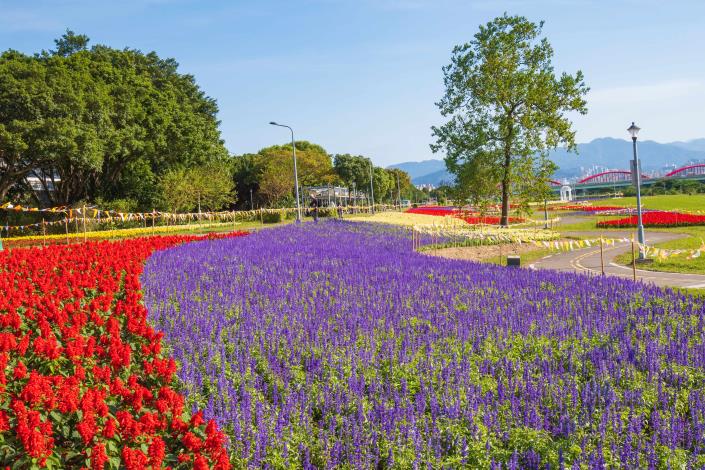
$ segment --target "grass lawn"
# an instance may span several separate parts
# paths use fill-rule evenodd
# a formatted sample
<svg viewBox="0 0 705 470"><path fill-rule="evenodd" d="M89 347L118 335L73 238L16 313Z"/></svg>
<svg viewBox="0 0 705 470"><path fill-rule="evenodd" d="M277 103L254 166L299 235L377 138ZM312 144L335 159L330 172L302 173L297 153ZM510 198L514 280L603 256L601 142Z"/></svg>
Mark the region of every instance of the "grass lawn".
<svg viewBox="0 0 705 470"><path fill-rule="evenodd" d="M535 250L524 252L520 254L521 262L521 267L528 267L529 264L548 255L555 253L555 250L537 247ZM506 265L507 259L506 260L507 254L511 256L512 252L505 254L500 258L499 256L495 256L490 258L483 259L482 262L485 262L495 264Z"/></svg>
<svg viewBox="0 0 705 470"><path fill-rule="evenodd" d="M681 194L679 195L668 195L642 196L642 204L644 208L659 210L679 210L690 211L705 210L705 194L687 195ZM606 199L594 202L594 205L607 206L636 207L636 197L625 197L621 198Z"/></svg>
<svg viewBox="0 0 705 470"><path fill-rule="evenodd" d="M705 250L700 257L692 259L686 259L686 254L675 256L662 260L656 260L651 264L639 265L640 269L659 271L688 273L699 274L705 274ZM680 227L668 229L659 229L659 231L670 231L690 235L686 238L656 244L656 248L673 249L687 249L689 250L701 248L705 239L705 227L700 226L696 227ZM631 264L631 253L621 255L616 258L616 262L626 265Z"/></svg>
<svg viewBox="0 0 705 470"><path fill-rule="evenodd" d="M607 228L597 227L597 221L612 220L623 218L623 216L605 216L585 215L584 220L574 223L560 223L554 226L554 230L562 233L574 231L594 231L598 236L600 232L605 233L605 236L609 236L610 230L617 230L617 228L613 229ZM622 228L623 232L626 229Z"/></svg>

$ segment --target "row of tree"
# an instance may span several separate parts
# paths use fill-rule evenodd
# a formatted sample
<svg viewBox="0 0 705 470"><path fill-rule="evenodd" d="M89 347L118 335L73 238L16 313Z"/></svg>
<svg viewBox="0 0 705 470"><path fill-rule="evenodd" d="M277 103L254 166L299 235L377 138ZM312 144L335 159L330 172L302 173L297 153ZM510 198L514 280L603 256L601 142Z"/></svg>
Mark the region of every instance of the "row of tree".
<svg viewBox="0 0 705 470"><path fill-rule="evenodd" d="M395 202L398 198L413 200L423 198L423 194L412 183L408 173L397 169L387 169L375 166L368 157L345 154L330 155L321 146L300 140L296 145L296 150L299 185L303 188L315 186L327 186L340 185L367 195L374 191L375 202ZM234 177L238 194L242 195L238 206L242 208L269 206L291 206L294 202L294 176L291 144L268 147L255 154L245 154L234 158ZM252 190L253 200L248 198Z"/></svg>
<svg viewBox="0 0 705 470"><path fill-rule="evenodd" d="M124 211L147 210L158 208L182 211L197 209L212 210L237 206L244 208L250 205L250 193L257 207L292 205L294 200L293 165L290 144L268 147L255 154L229 156L221 138L215 100L205 95L191 75L180 74L176 61L130 49L120 50L101 45L88 48L88 37L68 31L56 43L55 49L30 56L10 49L0 55L0 200L32 201L43 206L89 203ZM296 143L300 186L341 185L369 188L371 173L377 202L397 198L397 177L404 198L419 197L405 172L371 166L370 160L360 156L328 154L321 146L304 141Z"/></svg>

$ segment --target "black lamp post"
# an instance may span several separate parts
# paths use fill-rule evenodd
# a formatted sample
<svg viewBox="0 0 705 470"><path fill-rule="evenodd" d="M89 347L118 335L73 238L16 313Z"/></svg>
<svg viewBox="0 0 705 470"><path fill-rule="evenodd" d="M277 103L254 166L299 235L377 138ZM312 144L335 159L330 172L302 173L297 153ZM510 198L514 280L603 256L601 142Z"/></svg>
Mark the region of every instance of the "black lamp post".
<svg viewBox="0 0 705 470"><path fill-rule="evenodd" d="M268 123L274 126L285 127L289 129L291 133L292 148L294 167L295 190L296 202L297 213L297 217L296 222L300 223L302 219L301 216L301 212L299 194L299 187L296 156L295 147L294 135L293 130L290 126L273 122Z"/></svg>
<svg viewBox="0 0 705 470"><path fill-rule="evenodd" d="M633 177L636 188L637 219L637 234L639 243L643 246L645 242L644 229L642 221L641 194L640 195L641 172L637 150L637 136L640 130L640 128L636 126L634 122L632 122L631 126L627 129L631 136L633 143L633 153L634 159L632 162L632 167ZM639 253L639 260L644 260L644 250L640 248Z"/></svg>

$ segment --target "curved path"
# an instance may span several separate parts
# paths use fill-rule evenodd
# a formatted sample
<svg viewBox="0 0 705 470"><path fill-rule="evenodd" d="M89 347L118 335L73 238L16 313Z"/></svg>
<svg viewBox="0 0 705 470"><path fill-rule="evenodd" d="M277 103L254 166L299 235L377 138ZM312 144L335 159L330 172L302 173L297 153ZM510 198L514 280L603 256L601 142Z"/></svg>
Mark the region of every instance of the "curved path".
<svg viewBox="0 0 705 470"><path fill-rule="evenodd" d="M533 269L547 269L601 275L600 247L591 247L570 252L553 254L536 261L528 266ZM644 270L637 267L636 275L638 280L664 287L705 288L705 275L663 272ZM605 275L633 278L633 272L631 267L620 265L614 261L617 256L631 251L631 242L626 242L604 247ZM659 243L685 237L687 235L669 232L649 232L647 236L647 244ZM596 232L567 232L568 236L594 237ZM631 237L631 232L615 232L609 231L609 237Z"/></svg>

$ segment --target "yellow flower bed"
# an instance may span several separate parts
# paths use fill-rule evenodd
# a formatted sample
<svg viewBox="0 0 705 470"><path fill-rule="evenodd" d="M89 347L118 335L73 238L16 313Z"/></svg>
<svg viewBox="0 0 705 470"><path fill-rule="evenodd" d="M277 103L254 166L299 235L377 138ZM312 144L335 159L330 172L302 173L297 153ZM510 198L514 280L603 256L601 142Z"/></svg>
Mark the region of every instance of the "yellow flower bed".
<svg viewBox="0 0 705 470"><path fill-rule="evenodd" d="M378 212L373 215L359 218L351 218L350 220L406 226L413 227L411 226L426 225L440 227L470 227L470 225L461 219L449 216L439 216L399 212Z"/></svg>
<svg viewBox="0 0 705 470"><path fill-rule="evenodd" d="M476 226L467 225L466 227L452 226L443 227L430 225L413 226L414 231L420 234L436 237L440 244L447 243L453 244L457 243L474 245L479 244L523 243L537 241L548 241L560 239L560 234L551 230L538 229L534 228L522 228L514 227L504 228L496 226Z"/></svg>
<svg viewBox="0 0 705 470"><path fill-rule="evenodd" d="M225 228L234 226L232 221L225 223L217 223L185 225L179 225L148 227L95 231L86 232L85 238L90 239L102 239L127 238L155 234L178 232L186 230L195 230L220 226ZM58 234L21 236L2 238L3 241L26 241L35 240L40 241L45 239L48 240L74 239L84 239L84 232L77 233L72 232L68 234Z"/></svg>

